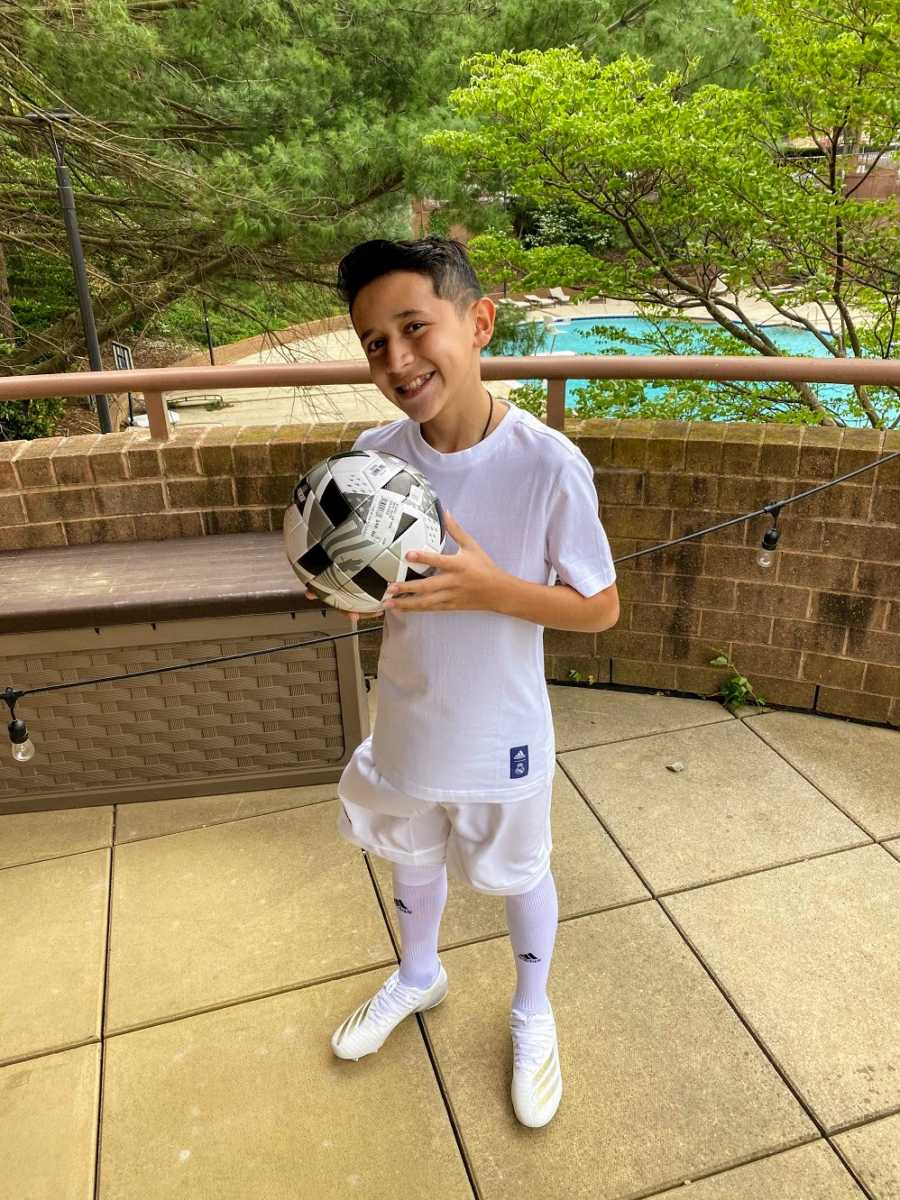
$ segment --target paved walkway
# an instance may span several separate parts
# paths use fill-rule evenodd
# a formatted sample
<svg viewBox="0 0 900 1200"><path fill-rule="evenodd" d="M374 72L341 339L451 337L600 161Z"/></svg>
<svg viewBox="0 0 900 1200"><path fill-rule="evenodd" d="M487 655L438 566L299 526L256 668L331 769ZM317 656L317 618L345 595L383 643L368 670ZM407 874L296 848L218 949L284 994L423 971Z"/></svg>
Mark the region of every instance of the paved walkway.
<svg viewBox="0 0 900 1200"><path fill-rule="evenodd" d="M345 1200L518 1200L522 1197L605 1200L655 1196L678 1200L899 1200L900 1185L900 733L821 717L772 711L735 719L714 702L581 688L553 688L560 751L553 820L561 922L551 982L566 1088L558 1118L545 1130L523 1130L510 1112L507 1013L514 975L502 904L453 885L441 935L452 992L439 1009L402 1025L380 1053L355 1065L332 1058L330 1033L393 969L397 948L387 870L336 838L333 786L0 818L0 1154L1 1200Z"/></svg>
<svg viewBox="0 0 900 1200"><path fill-rule="evenodd" d="M235 389L223 394L227 408L209 410L202 406L179 409L180 424L240 425L247 424L272 425L305 422L339 422L396 418L397 410L373 385L337 385L321 388L257 388ZM349 329L273 346L236 360L233 365L269 365L281 362L362 361L364 356L355 333ZM542 309L544 314L565 319L634 315L637 306L628 302L611 300L603 302L560 305ZM759 301L746 301L744 307L749 316L759 321L778 321L783 320L769 304ZM489 386L495 396L503 398L517 383L498 381ZM708 317L704 309L685 310L684 316ZM801 310L815 320L822 315L810 305ZM176 398L187 393L172 392L169 398Z"/></svg>

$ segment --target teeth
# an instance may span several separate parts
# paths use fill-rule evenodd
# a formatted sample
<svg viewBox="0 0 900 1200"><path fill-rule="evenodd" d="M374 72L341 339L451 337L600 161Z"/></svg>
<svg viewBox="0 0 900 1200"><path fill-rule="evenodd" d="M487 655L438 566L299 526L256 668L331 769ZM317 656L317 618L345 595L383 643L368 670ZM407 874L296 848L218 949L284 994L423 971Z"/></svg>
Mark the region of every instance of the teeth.
<svg viewBox="0 0 900 1200"><path fill-rule="evenodd" d="M430 377L433 372L429 372L419 376L405 384L397 387L397 391L404 393L417 389L420 386Z"/></svg>

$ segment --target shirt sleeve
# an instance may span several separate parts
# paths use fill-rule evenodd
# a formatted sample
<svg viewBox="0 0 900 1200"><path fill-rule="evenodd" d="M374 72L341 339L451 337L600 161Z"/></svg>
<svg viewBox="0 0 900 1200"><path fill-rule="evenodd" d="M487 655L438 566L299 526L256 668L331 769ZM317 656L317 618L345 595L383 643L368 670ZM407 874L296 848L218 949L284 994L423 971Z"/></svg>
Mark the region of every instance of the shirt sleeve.
<svg viewBox="0 0 900 1200"><path fill-rule="evenodd" d="M617 577L608 540L599 516L599 501L593 478L593 470L581 451L567 458L558 474L550 502L547 529L547 556L551 584L558 578L587 598L613 584Z"/></svg>

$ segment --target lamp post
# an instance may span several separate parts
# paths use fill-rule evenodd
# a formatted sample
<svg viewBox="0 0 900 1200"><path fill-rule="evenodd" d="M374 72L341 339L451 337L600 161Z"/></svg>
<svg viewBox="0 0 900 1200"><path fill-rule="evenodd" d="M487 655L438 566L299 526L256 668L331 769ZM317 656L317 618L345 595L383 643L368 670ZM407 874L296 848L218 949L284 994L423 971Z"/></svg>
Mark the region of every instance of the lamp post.
<svg viewBox="0 0 900 1200"><path fill-rule="evenodd" d="M58 142L53 130L53 120L68 121L72 115L62 110L47 113L29 112L25 117L36 125L46 124L54 157L57 183L69 248L71 262L77 289L79 307L89 362L92 370L97 372L103 369L80 236L70 176L64 161L65 140ZM97 394L95 400L102 434L112 432L112 426L107 395Z"/></svg>

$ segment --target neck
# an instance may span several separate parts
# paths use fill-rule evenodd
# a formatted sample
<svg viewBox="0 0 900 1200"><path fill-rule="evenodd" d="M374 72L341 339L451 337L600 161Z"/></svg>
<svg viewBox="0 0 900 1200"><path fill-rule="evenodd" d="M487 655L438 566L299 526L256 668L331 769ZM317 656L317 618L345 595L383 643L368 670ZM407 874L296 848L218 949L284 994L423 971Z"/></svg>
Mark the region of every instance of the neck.
<svg viewBox="0 0 900 1200"><path fill-rule="evenodd" d="M508 407L503 402L495 400L489 425L485 428L491 408L491 395L482 387L477 401L462 408L444 410L435 417L419 426L423 437L431 447L441 453L454 453L475 446L496 427Z"/></svg>

